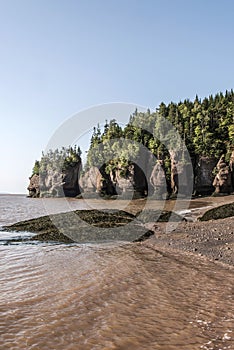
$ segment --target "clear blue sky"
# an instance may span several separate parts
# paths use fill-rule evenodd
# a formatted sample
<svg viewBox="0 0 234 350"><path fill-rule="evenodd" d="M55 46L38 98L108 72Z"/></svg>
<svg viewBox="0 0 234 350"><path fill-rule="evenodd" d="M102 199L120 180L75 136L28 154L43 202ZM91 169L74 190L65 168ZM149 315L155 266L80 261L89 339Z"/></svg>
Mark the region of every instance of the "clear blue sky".
<svg viewBox="0 0 234 350"><path fill-rule="evenodd" d="M201 97L234 87L234 0L213 1L209 0L56 0L0 0L0 119L1 131L0 144L1 148L0 161L0 192L26 192L27 180L35 159L39 157L48 140L57 127L72 114L96 104L111 102L131 102L152 108L156 107L161 101L168 102L187 98L194 99L196 93Z"/></svg>

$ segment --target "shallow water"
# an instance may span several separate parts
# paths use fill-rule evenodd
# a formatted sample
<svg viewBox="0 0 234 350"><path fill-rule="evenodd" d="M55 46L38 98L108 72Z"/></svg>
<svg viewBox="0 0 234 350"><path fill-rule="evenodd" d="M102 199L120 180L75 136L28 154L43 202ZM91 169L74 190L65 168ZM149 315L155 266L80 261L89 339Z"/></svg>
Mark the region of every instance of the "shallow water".
<svg viewBox="0 0 234 350"><path fill-rule="evenodd" d="M141 244L120 243L96 245L30 244L0 245L1 266L0 271L0 332L1 338L0 349L35 349L39 350L50 349L62 350L72 349L76 350L105 349L160 349L164 350L185 349L234 349L233 269L193 255L157 250L156 245L148 241ZM40 200L31 200L26 198L5 196L5 200L1 198L1 225L41 215L46 213ZM73 209L77 206L81 205L79 201L71 200ZM54 202L54 211L58 209Z"/></svg>
<svg viewBox="0 0 234 350"><path fill-rule="evenodd" d="M209 206L211 204L209 201L199 200L180 200L158 201L141 199L132 201L122 200L106 200L100 199L86 200L82 200L71 198L40 198L38 199L28 198L22 195L0 195L0 227L4 225L15 223L15 222L33 218L45 215L63 212L79 209L110 209L108 208L125 210L134 214L145 209L166 210L181 212L188 212L197 208L201 208Z"/></svg>

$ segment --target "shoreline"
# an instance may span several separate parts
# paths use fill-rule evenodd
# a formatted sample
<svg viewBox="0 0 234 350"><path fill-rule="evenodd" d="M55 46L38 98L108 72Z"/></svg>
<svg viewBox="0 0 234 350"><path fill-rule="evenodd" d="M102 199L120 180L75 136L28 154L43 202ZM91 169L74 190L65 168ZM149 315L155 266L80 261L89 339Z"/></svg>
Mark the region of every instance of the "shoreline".
<svg viewBox="0 0 234 350"><path fill-rule="evenodd" d="M190 208L184 216L187 220L187 222L180 222L172 232L166 234L166 227L167 223L148 223L146 227L154 232L154 236L150 237L147 242L156 246L159 248L167 249L169 251L178 251L182 253L187 253L208 259L214 262L222 263L229 267L234 267L234 211L233 216L217 219L212 219L205 221L199 221L200 218L210 211L216 211L217 208L234 203L234 195L229 196L209 197L195 198L191 201L195 204L198 200L200 202L209 203L207 206Z"/></svg>
<svg viewBox="0 0 234 350"><path fill-rule="evenodd" d="M187 253L199 256L200 257L204 257L212 261L223 263L234 268L234 217L228 218L203 222L180 222L174 231L167 233L165 232L166 228L166 223L148 223L146 227L154 232L154 235L149 238L144 244L151 244L159 249L161 248L170 251L178 251L182 253Z"/></svg>
<svg viewBox="0 0 234 350"><path fill-rule="evenodd" d="M210 260L227 264L234 267L234 215L223 219L204 221L198 219L210 210L215 210L222 205L234 203L234 195L229 196L215 197L209 197L195 198L191 200L188 207L188 201L179 200L182 214L184 204L187 208L182 216L187 220L180 222L176 222L175 227L169 234L166 230L168 222L162 222L150 220L152 216L142 224L151 234L146 241L140 244L152 244L156 247L173 251L177 250L183 253L191 253L202 257L206 257ZM144 203L141 201L134 200L125 208L126 214L132 216L136 214L138 210L144 207ZM41 226L48 231L52 229L39 218L31 219ZM154 202L148 201L145 209L156 210ZM165 208L170 209L174 209L175 202L165 202ZM8 231L14 231L14 226L19 228L18 232L23 231L21 225L24 222L19 222L13 225L13 230ZM28 228L29 233L34 231ZM83 209L84 214L88 212ZM179 210L175 211L179 215ZM40 232L36 230L39 235Z"/></svg>

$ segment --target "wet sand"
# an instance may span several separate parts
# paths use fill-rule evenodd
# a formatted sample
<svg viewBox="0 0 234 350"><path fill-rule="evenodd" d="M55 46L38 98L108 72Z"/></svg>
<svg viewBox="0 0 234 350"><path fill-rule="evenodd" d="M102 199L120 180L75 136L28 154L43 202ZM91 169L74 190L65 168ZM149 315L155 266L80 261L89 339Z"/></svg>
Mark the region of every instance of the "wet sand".
<svg viewBox="0 0 234 350"><path fill-rule="evenodd" d="M43 242L39 243L0 245L1 262L0 271L1 292L0 297L0 311L2 316L0 322L1 349L12 350L54 349L59 350L101 350L105 349L140 350L195 350L234 349L233 327L233 266L226 264L224 260L212 261L215 257L205 252L203 256L195 255L200 253L191 249L194 239L201 242L199 249L206 246L204 239L210 231L212 241L219 228L221 236L219 249L225 246L224 242L230 235L233 219L229 218L218 222L183 222L170 233L165 233L165 223L153 222L155 235L142 243L126 243L120 242L91 245L87 244L52 244ZM29 200L13 197L2 202L2 225L39 216L44 213L40 200ZM195 219L199 214L196 207L201 200L191 200L192 215ZM204 198L205 206L212 205L212 199ZM82 207L82 202L73 200L72 205ZM55 199L50 204L61 203ZM132 200L135 210L140 210ZM174 203L167 201L166 206ZM189 212L185 215L189 218Z"/></svg>
<svg viewBox="0 0 234 350"><path fill-rule="evenodd" d="M166 223L149 223L148 228L154 231L154 235L146 242L143 244L151 244L155 245L159 248L165 249L165 248L187 252L199 255L209 259L225 263L234 266L234 218L229 218L206 222L181 222L174 231L169 233L165 232Z"/></svg>
<svg viewBox="0 0 234 350"><path fill-rule="evenodd" d="M200 217L210 209L220 207L220 205L234 203L234 195L231 196L195 198L190 201L184 200L174 201L167 201L162 204L155 201L136 200L130 201L124 209L131 214L135 214L142 210L146 212L150 209L157 210L161 204L161 209L172 210L177 206L177 213L181 213L187 221L170 223L162 222L149 222L145 223L145 227L155 233L147 241L141 244L152 244L161 249L172 249L195 254L217 261L234 266L234 216L223 219L206 221L204 222L198 221ZM112 206L112 201L104 201L101 205ZM114 202L115 205L119 203Z"/></svg>
<svg viewBox="0 0 234 350"><path fill-rule="evenodd" d="M168 223L148 223L147 227L154 231L154 235L144 244L153 244L160 248L177 250L198 255L206 259L210 259L214 261L224 263L234 267L234 216L223 219L204 221L199 221L199 218L208 210L218 207L225 204L229 204L234 202L234 195L229 196L217 197L208 197L192 200L190 205L191 211L185 215L189 221L179 223L172 232L166 233ZM197 202L200 206L202 202L207 203L205 207L196 207Z"/></svg>

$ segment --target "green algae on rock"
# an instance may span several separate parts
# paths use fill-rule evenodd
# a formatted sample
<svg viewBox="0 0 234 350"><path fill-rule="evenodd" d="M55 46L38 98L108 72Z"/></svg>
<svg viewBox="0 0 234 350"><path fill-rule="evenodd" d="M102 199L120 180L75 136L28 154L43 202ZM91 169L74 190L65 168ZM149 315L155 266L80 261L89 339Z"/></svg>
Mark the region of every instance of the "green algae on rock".
<svg viewBox="0 0 234 350"><path fill-rule="evenodd" d="M137 213L136 216L142 223L155 222L166 222L170 221L171 222L176 222L185 221L187 220L180 215L174 212L170 211L162 210L164 211L159 210L147 209L145 210Z"/></svg>
<svg viewBox="0 0 234 350"><path fill-rule="evenodd" d="M40 217L35 219L23 221L3 228L6 231L29 232L37 233L28 240L50 241L54 241L66 243L78 242L79 243L85 243L113 241L126 241L135 242L144 240L153 234L153 232L147 229L138 221L134 215L120 210L105 210L101 211L97 210L78 210L76 211L63 213Z"/></svg>
<svg viewBox="0 0 234 350"><path fill-rule="evenodd" d="M200 221L206 221L213 220L222 219L234 216L234 203L229 203L231 204L227 204L219 206L215 208L213 208L205 212L204 215L197 219Z"/></svg>

